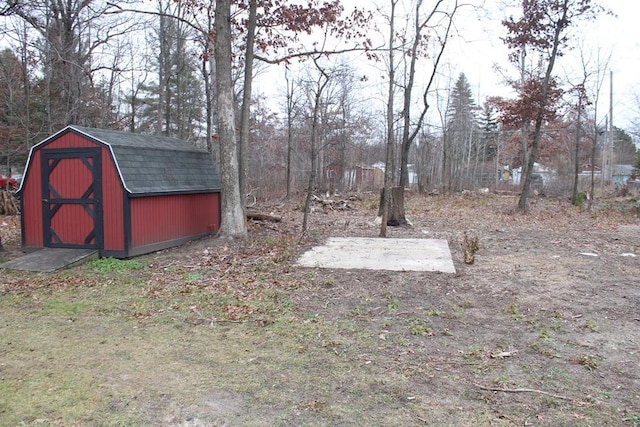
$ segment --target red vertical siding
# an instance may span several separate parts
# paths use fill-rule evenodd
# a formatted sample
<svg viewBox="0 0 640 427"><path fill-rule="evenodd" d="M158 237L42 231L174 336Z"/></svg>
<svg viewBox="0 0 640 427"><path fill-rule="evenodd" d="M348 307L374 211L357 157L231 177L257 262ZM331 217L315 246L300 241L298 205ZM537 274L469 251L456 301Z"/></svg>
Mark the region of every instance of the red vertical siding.
<svg viewBox="0 0 640 427"><path fill-rule="evenodd" d="M25 248L39 248L44 246L42 199L42 149L101 148L101 180L102 238L102 249L107 252L126 253L126 227L130 224L131 240L129 250L139 248L159 246L166 242L187 241L190 237L216 232L220 227L220 193L169 195L137 197L129 199L129 219L125 218L126 194L109 148L72 132L68 132L37 147L32 153L21 195L24 209L22 213L23 229L23 243ZM62 162L54 168L51 178L55 188L62 191L64 197L79 198L87 188L87 168L79 161L71 160L62 167ZM83 215L82 206L62 206L52 219L52 229L65 230L65 242L81 241L91 230L88 224L81 223L76 219Z"/></svg>
<svg viewBox="0 0 640 427"><path fill-rule="evenodd" d="M81 199L85 193L91 188L95 190L94 175L79 158L68 158L58 162L50 172L48 178L49 186L52 190L46 189L45 197L49 199L58 197L62 199ZM51 230L66 244L82 245L86 238L96 225L97 219L92 217L80 204L73 204L63 203L58 206L58 210L51 216ZM96 240L92 239L91 244L97 244ZM46 154L42 160L46 161ZM96 195L90 195L92 199Z"/></svg>
<svg viewBox="0 0 640 427"><path fill-rule="evenodd" d="M63 148L87 148L96 147L96 143L72 132L69 132L57 138L56 138L40 148L52 149Z"/></svg>
<svg viewBox="0 0 640 427"><path fill-rule="evenodd" d="M204 194L172 195L131 198L131 247L135 248L184 238L196 235L210 233L217 231L220 223L219 212L219 193L208 193Z"/></svg>
<svg viewBox="0 0 640 427"><path fill-rule="evenodd" d="M104 250L109 251L125 251L124 230L124 209L123 205L124 195L124 190L113 159L110 150L106 147L102 147L102 188L103 230L104 235L103 238Z"/></svg>
<svg viewBox="0 0 640 427"><path fill-rule="evenodd" d="M39 248L43 247L43 228L42 205L41 166L41 157L39 151L34 151L32 155L28 166L27 173L25 177L21 194L23 208L21 213L22 219L23 237L23 246L26 248Z"/></svg>
<svg viewBox="0 0 640 427"><path fill-rule="evenodd" d="M22 213L23 221L23 243L26 248L39 248L44 246L43 236L42 199L42 189L41 182L42 178L41 149L84 148L101 147L102 176L100 178L102 185L102 194L101 207L103 211L103 245L105 250L116 251L124 251L123 188L109 148L74 133L69 132L37 148L32 155L22 193L24 209ZM57 181L64 180L64 188L69 188L75 195L82 190L73 187L76 178L75 173L87 173L87 169L80 164L77 172L68 171L68 177L56 176ZM66 215L58 215L53 225L57 229L70 229L69 233L75 233L74 227L79 234L85 232L87 228L77 227L73 224L66 224ZM57 175L62 171L53 171Z"/></svg>

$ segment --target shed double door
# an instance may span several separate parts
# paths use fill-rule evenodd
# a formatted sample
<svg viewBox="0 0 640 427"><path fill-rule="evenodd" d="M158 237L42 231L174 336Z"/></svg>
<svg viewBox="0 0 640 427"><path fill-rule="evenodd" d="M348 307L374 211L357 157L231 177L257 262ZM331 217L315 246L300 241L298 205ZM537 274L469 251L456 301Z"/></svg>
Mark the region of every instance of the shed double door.
<svg viewBox="0 0 640 427"><path fill-rule="evenodd" d="M44 246L56 248L100 249L102 245L101 170L100 148L87 148L85 149L58 149L42 150L42 193Z"/></svg>

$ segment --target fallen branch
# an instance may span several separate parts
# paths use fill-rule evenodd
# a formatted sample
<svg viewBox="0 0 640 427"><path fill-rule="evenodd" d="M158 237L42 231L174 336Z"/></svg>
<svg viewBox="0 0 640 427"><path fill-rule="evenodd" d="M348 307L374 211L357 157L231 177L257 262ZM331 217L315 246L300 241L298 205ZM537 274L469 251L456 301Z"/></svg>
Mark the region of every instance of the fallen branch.
<svg viewBox="0 0 640 427"><path fill-rule="evenodd" d="M251 212L247 212L246 214L246 218L250 220L266 221L273 222L281 222L283 217L267 214L257 213Z"/></svg>
<svg viewBox="0 0 640 427"><path fill-rule="evenodd" d="M335 200L327 198L323 199L315 195L312 196L312 201L322 206L324 212L327 213L331 210L352 210L355 208L346 200Z"/></svg>
<svg viewBox="0 0 640 427"><path fill-rule="evenodd" d="M480 385L481 384L474 383L475 386L483 390L488 391L500 392L509 393L534 393L543 395L555 398L581 404L585 404L585 403L569 397L555 394L547 392L541 390L526 388L519 388L513 389L492 387L488 387Z"/></svg>

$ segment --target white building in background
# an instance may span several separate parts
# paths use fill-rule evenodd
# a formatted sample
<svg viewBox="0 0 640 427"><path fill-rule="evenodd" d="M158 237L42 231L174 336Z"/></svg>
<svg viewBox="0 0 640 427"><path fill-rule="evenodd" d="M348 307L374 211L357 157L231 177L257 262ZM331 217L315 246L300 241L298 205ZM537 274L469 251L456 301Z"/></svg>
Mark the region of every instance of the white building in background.
<svg viewBox="0 0 640 427"><path fill-rule="evenodd" d="M554 178L555 172L547 167L536 162L535 161L532 173L534 175L539 175L541 178L544 186L549 185ZM512 183L518 186L521 182L522 172L522 166L512 170Z"/></svg>

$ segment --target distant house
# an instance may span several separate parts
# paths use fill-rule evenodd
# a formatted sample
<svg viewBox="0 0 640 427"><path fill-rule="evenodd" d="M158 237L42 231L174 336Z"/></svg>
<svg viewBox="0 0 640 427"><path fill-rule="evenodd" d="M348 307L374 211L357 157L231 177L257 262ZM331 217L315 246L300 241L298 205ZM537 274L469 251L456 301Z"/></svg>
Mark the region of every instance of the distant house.
<svg viewBox="0 0 640 427"><path fill-rule="evenodd" d="M535 162L532 174L533 175L541 176L540 177L544 186L548 185L554 178L555 172L547 167L539 163ZM512 184L518 185L521 183L522 167L517 168L512 170Z"/></svg>
<svg viewBox="0 0 640 427"><path fill-rule="evenodd" d="M612 179L612 184L618 184L623 185L627 183L631 178L634 174L635 168L633 165L623 164L618 164L613 166Z"/></svg>
<svg viewBox="0 0 640 427"><path fill-rule="evenodd" d="M592 165L589 163L581 165L580 174L582 174L591 175L592 171L595 174L600 174L601 172L601 168L597 166Z"/></svg>
<svg viewBox="0 0 640 427"><path fill-rule="evenodd" d="M373 191L378 190L384 186L384 164L380 163L369 166L358 165L352 169L345 171L345 183L347 188L358 191Z"/></svg>
<svg viewBox="0 0 640 427"><path fill-rule="evenodd" d="M384 187L385 164L382 162L378 162L368 166L359 165L351 169L345 171L344 176L345 187L357 191L378 191ZM418 176L413 164L407 165L408 175L408 187L412 186L416 184L418 180Z"/></svg>

